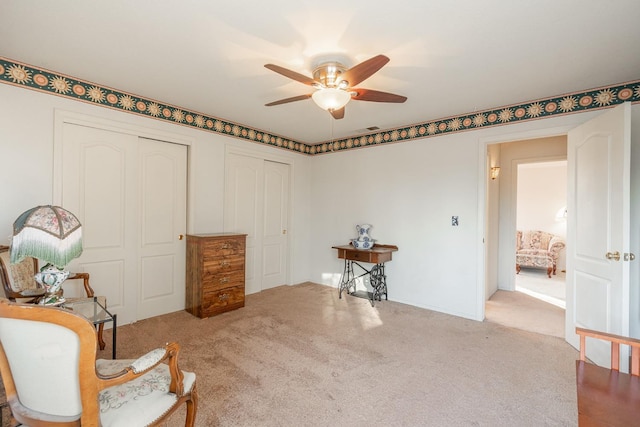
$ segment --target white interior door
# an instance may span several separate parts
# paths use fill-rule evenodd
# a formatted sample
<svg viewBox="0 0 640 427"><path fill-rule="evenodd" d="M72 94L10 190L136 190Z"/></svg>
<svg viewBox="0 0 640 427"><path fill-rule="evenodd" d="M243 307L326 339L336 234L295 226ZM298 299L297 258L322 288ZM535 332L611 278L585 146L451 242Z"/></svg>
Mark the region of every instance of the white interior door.
<svg viewBox="0 0 640 427"><path fill-rule="evenodd" d="M245 293L249 294L261 291L262 240L262 218L264 167L262 159L228 153L225 160L224 228L224 232L235 232L247 234L246 243L246 252Z"/></svg>
<svg viewBox="0 0 640 427"><path fill-rule="evenodd" d="M288 225L289 165L265 160L258 158L229 153L226 158L225 185L224 231L243 233L247 234L246 253L246 277L245 292L249 294L287 283L288 259L288 238L287 229Z"/></svg>
<svg viewBox="0 0 640 427"><path fill-rule="evenodd" d="M118 315L119 323L129 323L136 320L136 288L131 285L137 283L137 262L133 250L137 244L136 234L131 228L131 219L135 217L137 203L135 185L129 184L137 182L136 165L137 136L69 124L63 125L62 205L77 215L83 226L83 254L68 267L72 271L82 271L90 273L92 286L98 295L106 296L109 310ZM85 293L76 282L73 290L70 283L64 286L66 295L81 296Z"/></svg>
<svg viewBox="0 0 640 427"><path fill-rule="evenodd" d="M177 236L186 230L186 147L162 142L141 139L134 135L65 123L63 127L62 204L78 216L83 226L83 255L72 263L70 270L90 272L92 286L98 295L106 295L109 310L118 315L119 323L123 324L184 308L184 241L179 241ZM80 285L70 285L76 289L65 288L65 294L82 295Z"/></svg>
<svg viewBox="0 0 640 427"><path fill-rule="evenodd" d="M570 131L568 137L568 191L566 339L575 347L579 347L579 340L575 333L575 326L629 336L629 265L624 256L629 252L630 198L630 105L625 103ZM595 341L587 343L587 357L602 366L610 366L610 354L608 345ZM625 366L628 353L621 350L621 368ZM616 259L616 252L620 258Z"/></svg>
<svg viewBox="0 0 640 427"><path fill-rule="evenodd" d="M264 218L262 256L263 263L262 274L262 290L282 285L287 283L288 259L288 204L289 182L289 165L265 160L264 167Z"/></svg>
<svg viewBox="0 0 640 427"><path fill-rule="evenodd" d="M140 138L138 142L139 204L139 281L138 308L137 319L143 319L184 309L185 297L185 241L179 237L186 232L187 146Z"/></svg>

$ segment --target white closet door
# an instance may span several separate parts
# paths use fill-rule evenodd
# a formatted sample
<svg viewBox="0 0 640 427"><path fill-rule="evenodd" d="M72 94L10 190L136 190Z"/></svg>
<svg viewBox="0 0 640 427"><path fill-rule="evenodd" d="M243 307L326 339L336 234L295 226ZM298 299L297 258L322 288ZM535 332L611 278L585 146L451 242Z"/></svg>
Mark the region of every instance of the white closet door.
<svg viewBox="0 0 640 427"><path fill-rule="evenodd" d="M65 124L63 129L62 206L76 214L83 225L83 255L70 265L70 271L82 271L90 273L92 286L98 295L106 295L109 311L118 314L120 324L136 321L136 305L137 261L135 256L137 243L136 235L132 227L132 220L136 214L136 186L130 184L137 182L136 167L137 136L129 135L69 124ZM71 289L71 283L64 283L65 295L81 296L83 292L78 283L74 284L77 289Z"/></svg>
<svg viewBox="0 0 640 427"><path fill-rule="evenodd" d="M91 284L97 295L106 295L109 311L118 314L118 323L125 324L148 317L184 308L184 240L179 242L178 237L186 228L186 147L172 144L140 139L134 135L65 123L63 127L62 205L77 215L83 226L83 254L69 266L72 271L85 271L91 274ZM80 284L65 284L65 295L82 296Z"/></svg>
<svg viewBox="0 0 640 427"><path fill-rule="evenodd" d="M287 283L288 257L288 207L289 185L289 165L268 161L264 161L264 219L262 252L263 250L262 289L270 288L282 285Z"/></svg>
<svg viewBox="0 0 640 427"><path fill-rule="evenodd" d="M139 269L138 320L184 309L185 299L185 240L179 238L186 232L186 195L187 187L186 178L187 150L186 146L139 138L139 216L140 220L139 233Z"/></svg>
<svg viewBox="0 0 640 427"><path fill-rule="evenodd" d="M288 283L287 275L288 267L288 230L289 180L289 165L236 154L228 154L226 158L224 222L224 231L247 233L246 264L246 276L245 293L250 294L272 287Z"/></svg>
<svg viewBox="0 0 640 427"><path fill-rule="evenodd" d="M247 234L246 248L245 294L251 294L261 291L262 235L263 173L263 159L233 154L228 154L225 160L224 232L235 232Z"/></svg>

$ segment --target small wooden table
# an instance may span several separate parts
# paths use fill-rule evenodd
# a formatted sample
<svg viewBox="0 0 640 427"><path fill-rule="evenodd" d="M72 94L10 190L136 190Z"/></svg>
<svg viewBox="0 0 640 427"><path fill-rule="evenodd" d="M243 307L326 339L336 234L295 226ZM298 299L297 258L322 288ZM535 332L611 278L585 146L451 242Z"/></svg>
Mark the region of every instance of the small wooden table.
<svg viewBox="0 0 640 427"><path fill-rule="evenodd" d="M376 300L381 301L381 297L384 293L385 299L388 300L387 291L386 277L384 269L384 263L392 260L392 253L398 250L398 246L375 244L372 249L357 249L350 245L335 246L331 247L338 250L338 258L345 260L344 268L339 287L339 298L341 298L343 290L354 296L366 298L370 300L372 306L374 306ZM373 292L369 292L361 293L356 291L355 287L357 278L369 275ZM375 264L371 269L364 268L359 262ZM358 267L363 271L360 275L356 276L354 270L354 265Z"/></svg>

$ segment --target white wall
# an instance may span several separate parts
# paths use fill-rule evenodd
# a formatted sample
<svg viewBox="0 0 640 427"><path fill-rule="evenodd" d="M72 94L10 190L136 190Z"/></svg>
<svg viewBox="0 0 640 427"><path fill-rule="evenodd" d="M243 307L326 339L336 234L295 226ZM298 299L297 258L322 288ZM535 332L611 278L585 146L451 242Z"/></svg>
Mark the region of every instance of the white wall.
<svg viewBox="0 0 640 427"><path fill-rule="evenodd" d="M567 204L567 163L565 159L561 161L534 163L524 163L518 165L517 180L517 191L516 228L523 231L530 230L542 230L561 237L566 240L566 218L557 218L558 211L565 211ZM559 255L557 266L557 270L562 272L566 267L566 256L564 248Z"/></svg>
<svg viewBox="0 0 640 427"><path fill-rule="evenodd" d="M344 263L337 260L337 252L330 246L348 243L356 235L355 224L368 223L373 225L370 235L380 243L397 245L400 249L386 266L389 299L468 317L475 313L475 285L478 273L475 263L477 256L478 207L477 172L478 152L467 144L464 137L453 135L443 137L365 149L352 150L344 153L316 156L312 164L312 215L310 223L314 228L315 239L311 248L313 261L311 280L336 286ZM451 227L451 218L454 214L459 217L459 227Z"/></svg>
<svg viewBox="0 0 640 427"><path fill-rule="evenodd" d="M291 282L298 283L308 280L308 262L306 247L309 240L309 231L306 220L309 209L309 157L284 150L262 146L254 143L168 123L7 85L0 84L0 160L0 180L3 184L0 208L0 244L8 244L11 239L13 222L20 213L36 205L53 203L53 160L54 116L56 109L108 120L128 126L138 126L149 130L180 135L193 142L189 148L189 233L203 233L223 231L224 159L226 145L237 146L261 155L270 155L274 153L291 161L293 173L292 222L290 228L291 250L293 256Z"/></svg>
<svg viewBox="0 0 640 427"><path fill-rule="evenodd" d="M386 269L390 299L401 302L474 319L482 319L486 288L477 285L484 283L484 211L479 212L480 202L485 198L486 162L487 144L498 143L560 134L598 114L592 112L444 136L313 157L311 190L313 195L310 224L313 224L315 238L312 247L311 280L336 286L344 265L330 246L347 243L355 234L355 225L362 222L373 224L371 235L381 243L394 244L400 248ZM501 147L500 206L500 236L503 229L503 207L510 204L511 180L510 163L514 157ZM540 149L524 143L530 149L520 149L520 154L529 157L540 156ZM509 244L512 260L509 270L512 275L515 260L513 235ZM451 215L459 215L459 227L451 227ZM509 229L515 230L515 208L514 212ZM566 155L566 147L554 155ZM500 258L504 244L500 239Z"/></svg>
<svg viewBox="0 0 640 427"><path fill-rule="evenodd" d="M488 300L498 289L498 267L499 245L499 235L500 229L499 225L500 191L500 184L502 181L499 176L495 179L491 179L488 173L486 179L487 186L485 216L486 220L485 245L485 266L486 270L485 275L486 279L485 286L485 300ZM487 155L488 159L487 168L489 170L493 167L500 167L500 160L501 144L492 144L487 147Z"/></svg>
<svg viewBox="0 0 640 427"><path fill-rule="evenodd" d="M543 230L566 239L566 220L556 218L558 211L566 209L567 201L566 195L567 181L567 161L562 161L520 164L518 168L517 183L517 205L516 226L518 230Z"/></svg>
<svg viewBox="0 0 640 427"><path fill-rule="evenodd" d="M600 113L589 112L369 148L309 157L214 134L7 85L0 85L0 178L3 183L0 210L0 243L8 243L12 224L18 214L35 205L52 202L53 127L54 109L61 109L183 135L193 140L190 158L190 183L192 190L189 232L212 232L222 229L224 161L225 145L235 144L257 152L276 151L292 158L294 175L292 181L294 200L291 232L293 260L292 284L307 280L336 285L343 267L331 246L346 243L355 235L355 225L364 222L373 224L371 235L382 243L396 244L400 248L387 268L390 299L473 319L482 319L485 290L481 285L484 281L484 211L478 211L485 198L486 162L487 144L498 143L560 134ZM515 214L502 211L510 204L511 186L510 159L516 158L501 146L500 209L500 236L504 227L515 230ZM513 257L513 235L510 242L499 241L499 254L507 246ZM451 215L460 216L460 226L451 227ZM524 149L518 155L534 157L539 150L531 149L528 155ZM634 118L639 116L640 104L633 107ZM638 196L633 205L637 212ZM503 218L512 223L504 226ZM636 249L639 240L634 235ZM638 309L631 311L638 317ZM640 164L636 153L636 165Z"/></svg>

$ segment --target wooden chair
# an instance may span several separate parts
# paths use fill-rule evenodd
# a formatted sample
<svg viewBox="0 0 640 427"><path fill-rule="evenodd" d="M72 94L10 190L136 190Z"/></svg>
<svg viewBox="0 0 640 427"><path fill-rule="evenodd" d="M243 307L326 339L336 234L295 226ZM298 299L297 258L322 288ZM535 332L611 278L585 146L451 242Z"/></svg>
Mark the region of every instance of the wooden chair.
<svg viewBox="0 0 640 427"><path fill-rule="evenodd" d="M27 303L33 302L43 295L45 291L34 279L37 269L37 260L33 258L27 258L20 262L14 265L10 264L9 246L0 246L0 279L5 296L12 301Z"/></svg>
<svg viewBox="0 0 640 427"><path fill-rule="evenodd" d="M0 372L14 421L31 426L137 426L162 424L182 403L186 404L186 426L194 426L197 407L196 377L194 373L180 371L178 364L179 345L173 342L158 348L135 360L96 360L97 351L96 346L97 335L92 323L85 318L64 308L15 303L0 298Z"/></svg>
<svg viewBox="0 0 640 427"><path fill-rule="evenodd" d="M577 398L578 402L578 420L580 426L631 426L640 424L640 340L576 327L576 332L580 337L580 360L576 361ZM586 337L598 339L610 342L611 348L611 370L586 362ZM620 344L631 346L631 359L630 374L619 372Z"/></svg>
<svg viewBox="0 0 640 427"><path fill-rule="evenodd" d="M38 270L38 261L34 258L28 257L16 264L10 264L10 255L8 246L0 246L0 279L4 292L4 296L11 301L23 303L31 303L35 301L45 293L44 289L35 281L34 276ZM87 297L90 298L94 297L95 293L89 282L90 277L89 273L73 273L66 280L82 280L84 289ZM106 346L103 336L104 323L98 324L98 343L102 351ZM106 308L106 298L102 296L97 296L98 301Z"/></svg>

